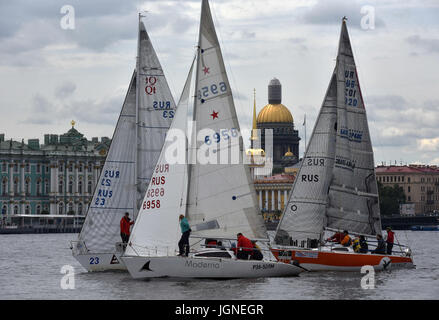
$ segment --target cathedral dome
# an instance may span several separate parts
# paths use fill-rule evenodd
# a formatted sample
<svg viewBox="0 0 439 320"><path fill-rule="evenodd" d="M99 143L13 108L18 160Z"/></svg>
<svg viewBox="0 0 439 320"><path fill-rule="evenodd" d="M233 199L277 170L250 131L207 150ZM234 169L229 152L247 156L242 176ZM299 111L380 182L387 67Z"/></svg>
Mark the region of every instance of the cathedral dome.
<svg viewBox="0 0 439 320"><path fill-rule="evenodd" d="M278 103L280 104L269 104L264 107L259 113L257 119L257 124L264 123L294 123L293 117L291 113L285 105Z"/></svg>

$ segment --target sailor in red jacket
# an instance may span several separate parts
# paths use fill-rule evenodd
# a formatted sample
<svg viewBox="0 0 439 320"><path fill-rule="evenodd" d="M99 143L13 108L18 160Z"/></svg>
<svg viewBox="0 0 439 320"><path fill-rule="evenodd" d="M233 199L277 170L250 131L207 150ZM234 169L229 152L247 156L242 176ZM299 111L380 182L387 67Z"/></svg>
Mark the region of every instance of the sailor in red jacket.
<svg viewBox="0 0 439 320"><path fill-rule="evenodd" d="M128 243L128 242L130 235L130 226L134 224L134 222L129 218L129 214L130 213L126 212L124 218L123 216L120 222L120 229L122 241L124 244Z"/></svg>
<svg viewBox="0 0 439 320"><path fill-rule="evenodd" d="M238 243L237 244L237 250L236 255L238 259L241 259L248 260L252 253L254 246L251 240L243 236L242 233L238 233L237 236Z"/></svg>
<svg viewBox="0 0 439 320"><path fill-rule="evenodd" d="M387 247L387 254L390 255L392 254L393 245L394 243L394 233L391 228L392 227L387 227L386 229L387 233L387 237L386 241Z"/></svg>

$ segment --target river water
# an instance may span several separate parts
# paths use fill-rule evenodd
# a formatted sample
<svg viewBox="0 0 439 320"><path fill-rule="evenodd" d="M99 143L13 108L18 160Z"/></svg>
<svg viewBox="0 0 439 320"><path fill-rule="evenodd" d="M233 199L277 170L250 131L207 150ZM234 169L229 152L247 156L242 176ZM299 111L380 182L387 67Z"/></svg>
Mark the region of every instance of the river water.
<svg viewBox="0 0 439 320"><path fill-rule="evenodd" d="M375 289L361 289L361 279L365 274L357 273L302 273L299 277L287 278L271 278L244 280L183 280L179 281L161 280L133 280L127 272L87 273L72 256L69 248L70 240L75 240L77 235L71 234L0 235L0 299L53 299L57 300L94 299L187 300L220 300L251 299L259 300L326 299L439 299L439 232L415 231L396 231L399 241L409 245L413 250L416 269L388 271L375 273ZM64 275L60 272L64 265L72 266L74 270L74 289L62 289L61 284Z"/></svg>

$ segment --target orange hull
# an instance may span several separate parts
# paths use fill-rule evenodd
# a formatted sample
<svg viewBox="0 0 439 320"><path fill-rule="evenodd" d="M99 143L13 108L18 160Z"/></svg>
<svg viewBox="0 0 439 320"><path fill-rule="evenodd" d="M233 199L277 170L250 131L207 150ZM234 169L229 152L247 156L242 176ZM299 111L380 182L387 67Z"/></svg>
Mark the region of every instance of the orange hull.
<svg viewBox="0 0 439 320"><path fill-rule="evenodd" d="M371 254L364 254L349 252L329 252L313 250L281 249L272 249L272 252L278 261L289 263L295 261L299 262L301 266L311 271L360 271L362 267L367 265L372 266L377 270L383 270L396 267L414 268L412 257L395 256Z"/></svg>

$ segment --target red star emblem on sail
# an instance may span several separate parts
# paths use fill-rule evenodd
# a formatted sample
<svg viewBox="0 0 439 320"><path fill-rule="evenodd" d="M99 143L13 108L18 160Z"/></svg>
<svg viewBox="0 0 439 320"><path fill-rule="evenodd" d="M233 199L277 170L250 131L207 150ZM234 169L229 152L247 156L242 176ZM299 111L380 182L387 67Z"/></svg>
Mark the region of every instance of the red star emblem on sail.
<svg viewBox="0 0 439 320"><path fill-rule="evenodd" d="M218 118L218 114L220 113L213 111L212 115L211 113L212 119L213 120Z"/></svg>
<svg viewBox="0 0 439 320"><path fill-rule="evenodd" d="M203 70L204 74L205 75L210 73L209 69L211 69L205 66Z"/></svg>

